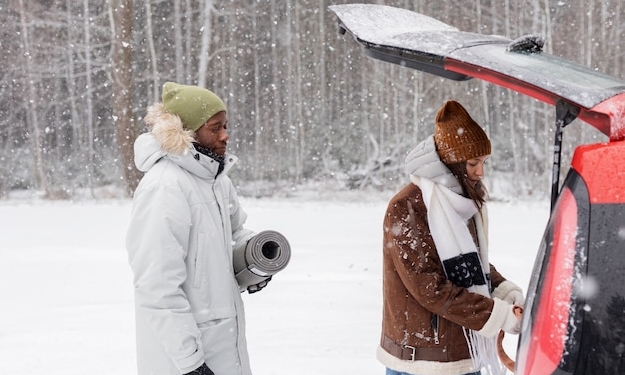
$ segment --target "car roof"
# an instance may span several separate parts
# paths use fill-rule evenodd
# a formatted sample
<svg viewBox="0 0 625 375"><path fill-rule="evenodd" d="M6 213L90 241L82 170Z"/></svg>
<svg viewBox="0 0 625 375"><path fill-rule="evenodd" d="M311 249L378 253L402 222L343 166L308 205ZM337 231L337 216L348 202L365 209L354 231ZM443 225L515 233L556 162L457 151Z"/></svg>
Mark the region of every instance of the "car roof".
<svg viewBox="0 0 625 375"><path fill-rule="evenodd" d="M579 109L579 118L595 127L614 141L625 139L625 81L544 52L542 38L534 36L525 36L515 40L496 35L486 35L462 31L428 16L407 10L384 5L364 4L347 4L328 7L338 16L340 32L349 32L365 49L366 54L370 57L460 81L477 78L505 87L552 105L563 101Z"/></svg>

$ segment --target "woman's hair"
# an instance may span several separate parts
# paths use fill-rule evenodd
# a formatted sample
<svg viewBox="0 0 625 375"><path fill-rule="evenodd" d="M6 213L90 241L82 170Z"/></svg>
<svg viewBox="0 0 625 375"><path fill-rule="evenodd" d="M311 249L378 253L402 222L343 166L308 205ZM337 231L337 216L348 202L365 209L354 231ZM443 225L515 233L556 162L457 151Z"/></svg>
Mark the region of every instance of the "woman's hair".
<svg viewBox="0 0 625 375"><path fill-rule="evenodd" d="M485 202L486 196L486 191L485 187L481 181L479 181L473 186L470 184L466 167L466 162L459 162L461 163L446 164L449 169L456 178L457 178L461 185L463 190L463 195L473 200L478 208L481 208Z"/></svg>

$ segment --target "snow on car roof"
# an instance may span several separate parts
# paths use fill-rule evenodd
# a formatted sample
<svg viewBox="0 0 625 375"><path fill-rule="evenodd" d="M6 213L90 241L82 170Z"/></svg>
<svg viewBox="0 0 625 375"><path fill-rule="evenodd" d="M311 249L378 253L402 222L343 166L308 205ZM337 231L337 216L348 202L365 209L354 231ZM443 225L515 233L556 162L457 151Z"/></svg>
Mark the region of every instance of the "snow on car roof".
<svg viewBox="0 0 625 375"><path fill-rule="evenodd" d="M516 50L509 48L516 42L502 36L464 32L430 17L409 10L382 5L366 4L331 5L329 9L336 13L341 28L353 35L357 42L363 45L367 54L374 58L456 80L479 78L522 93L553 105L562 99L581 108L580 118L596 127L614 140L625 137L622 120L625 115L625 103L623 95L625 91L625 82L595 70L540 51L543 45L533 48ZM608 106L602 104L609 99L615 102Z"/></svg>

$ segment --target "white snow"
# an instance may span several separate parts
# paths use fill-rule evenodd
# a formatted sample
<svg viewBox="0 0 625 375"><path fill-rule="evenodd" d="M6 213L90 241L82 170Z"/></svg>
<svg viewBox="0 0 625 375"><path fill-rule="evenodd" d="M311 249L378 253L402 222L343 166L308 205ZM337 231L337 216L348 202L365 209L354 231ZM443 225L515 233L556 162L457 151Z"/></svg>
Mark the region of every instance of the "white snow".
<svg viewBox="0 0 625 375"><path fill-rule="evenodd" d="M135 373L133 295L130 269L127 263L124 239L130 208L130 200L99 202L26 202L13 200L0 204L0 374L25 375L37 374L62 375L85 374L122 375ZM271 229L279 231L289 239L292 249L292 258L287 268L275 276L267 288L259 293L244 295L248 325L248 341L253 370L258 375L298 374L307 375L352 373L365 375L384 374L384 369L375 359L381 319L381 223L389 194L326 200L304 199L242 199L249 216L248 227L257 231ZM526 289L539 243L548 217L549 202L490 202L490 220L491 260L505 276ZM516 336L506 336L506 351L514 358Z"/></svg>
<svg viewBox="0 0 625 375"><path fill-rule="evenodd" d="M330 6L329 9L333 11L347 28L356 36L371 43L388 45L388 37L393 38L399 34L408 33L438 31L458 31L458 29L433 18L405 9L382 5L368 4L344 4Z"/></svg>

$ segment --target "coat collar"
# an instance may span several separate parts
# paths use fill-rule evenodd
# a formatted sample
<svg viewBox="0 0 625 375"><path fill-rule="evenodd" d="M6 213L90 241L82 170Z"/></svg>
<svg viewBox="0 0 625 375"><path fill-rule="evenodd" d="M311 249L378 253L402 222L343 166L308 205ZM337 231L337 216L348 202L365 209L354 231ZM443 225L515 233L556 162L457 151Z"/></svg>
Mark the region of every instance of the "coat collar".
<svg viewBox="0 0 625 375"><path fill-rule="evenodd" d="M458 194L462 194L462 188L458 180L441 160L436 150L433 136L429 136L415 147L407 156L405 162L405 170L411 176L428 179L449 189Z"/></svg>

